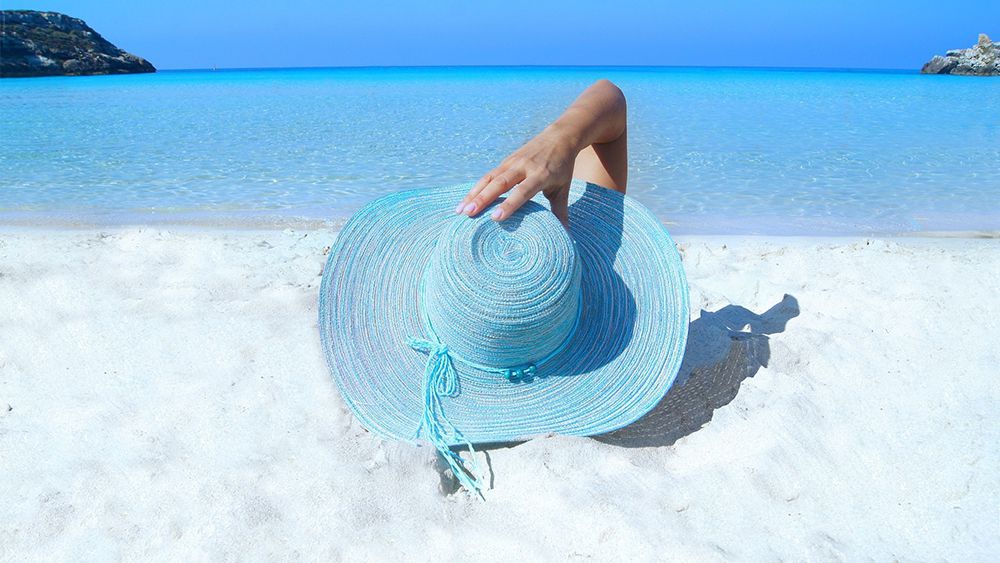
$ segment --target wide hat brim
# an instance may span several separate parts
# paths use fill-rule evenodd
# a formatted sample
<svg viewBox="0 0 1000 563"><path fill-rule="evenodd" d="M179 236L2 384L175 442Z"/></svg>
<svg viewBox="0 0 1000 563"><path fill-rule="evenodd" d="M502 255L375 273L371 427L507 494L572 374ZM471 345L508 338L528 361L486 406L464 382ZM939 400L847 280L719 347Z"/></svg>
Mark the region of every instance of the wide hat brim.
<svg viewBox="0 0 1000 563"><path fill-rule="evenodd" d="M688 290L678 251L663 225L639 202L615 191L574 180L570 189L569 230L581 262L581 312L575 331L562 351L538 366L535 378L514 383L456 362L460 392L441 401L449 422L471 443L516 441L547 433L586 436L605 433L626 426L654 408L670 387L681 364L688 328ZM438 238L448 221L489 220L489 210L472 219L455 214L454 207L472 185L399 192L375 200L357 212L343 227L329 256L320 288L319 327L327 363L347 405L367 429L387 439L417 440L423 408L422 379L428 357L407 346L408 337L426 338L420 303L420 283ZM548 202L539 195L533 201L548 208Z"/></svg>

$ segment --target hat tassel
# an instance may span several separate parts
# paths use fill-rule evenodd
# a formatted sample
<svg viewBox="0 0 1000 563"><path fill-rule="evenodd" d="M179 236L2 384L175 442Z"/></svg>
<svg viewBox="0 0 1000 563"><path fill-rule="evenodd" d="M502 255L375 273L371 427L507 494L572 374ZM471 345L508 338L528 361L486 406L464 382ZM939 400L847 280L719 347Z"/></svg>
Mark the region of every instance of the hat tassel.
<svg viewBox="0 0 1000 563"><path fill-rule="evenodd" d="M459 392L458 378L446 344L410 337L406 343L413 349L428 354L428 360L424 371L423 388L424 404L422 418L415 437L419 437L422 428L426 430L426 437L435 447L448 464L455 476L466 489L477 492L482 498L482 491L485 486L481 476L475 450L470 442L448 421L443 409L441 397L455 397ZM472 457L472 469L467 468L465 462L458 452L451 449L448 443L448 438L456 438L464 442Z"/></svg>

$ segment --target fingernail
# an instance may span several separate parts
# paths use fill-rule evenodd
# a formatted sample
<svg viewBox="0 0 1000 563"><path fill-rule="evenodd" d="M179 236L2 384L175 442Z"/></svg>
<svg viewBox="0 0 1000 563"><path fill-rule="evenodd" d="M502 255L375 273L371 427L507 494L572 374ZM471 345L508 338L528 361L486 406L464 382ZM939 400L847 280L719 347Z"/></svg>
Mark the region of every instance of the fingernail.
<svg viewBox="0 0 1000 563"><path fill-rule="evenodd" d="M466 205L462 211L463 212L470 215L475 212L476 208L476 206L474 203L470 203Z"/></svg>
<svg viewBox="0 0 1000 563"><path fill-rule="evenodd" d="M459 202L455 209L455 213L458 214L462 212L463 210L463 202Z"/></svg>
<svg viewBox="0 0 1000 563"><path fill-rule="evenodd" d="M498 221L502 219L503 217L503 210L500 208L496 208L491 214L491 218Z"/></svg>

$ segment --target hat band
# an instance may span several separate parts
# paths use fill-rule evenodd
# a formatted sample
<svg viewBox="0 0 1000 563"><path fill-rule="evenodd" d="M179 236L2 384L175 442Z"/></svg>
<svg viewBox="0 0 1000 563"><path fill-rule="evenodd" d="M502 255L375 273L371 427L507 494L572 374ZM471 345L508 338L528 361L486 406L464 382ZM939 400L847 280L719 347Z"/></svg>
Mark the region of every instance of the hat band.
<svg viewBox="0 0 1000 563"><path fill-rule="evenodd" d="M473 446L447 418L444 414L441 397L453 397L459 393L458 377L453 365L447 345L441 343L434 334L434 341L411 337L407 338L407 344L413 349L428 354L428 360L424 372L422 391L424 404L420 423L413 439L419 438L421 429L426 429L427 438L449 465L454 475L467 489L476 491L481 497L484 484ZM469 471L459 453L449 447L449 438L460 440L466 444L472 457L473 466Z"/></svg>
<svg viewBox="0 0 1000 563"><path fill-rule="evenodd" d="M543 364L564 350L572 340L582 316L582 293L574 322L564 339L557 348L535 362L514 367L498 368L475 363L449 350L447 344L441 342L429 318L424 314L424 320L430 339L408 337L405 343L413 349L429 356L424 372L422 392L424 402L422 416L413 439L419 438L421 429L426 429L427 438L447 462L456 478L469 490L475 490L482 498L482 490L485 486L473 446L447 418L442 405L442 397L456 397L460 391L458 375L453 363L457 362L479 370L500 374L513 383L532 381L537 372L536 366ZM449 447L449 443L456 440L464 442L471 454L473 465L470 471L459 454Z"/></svg>

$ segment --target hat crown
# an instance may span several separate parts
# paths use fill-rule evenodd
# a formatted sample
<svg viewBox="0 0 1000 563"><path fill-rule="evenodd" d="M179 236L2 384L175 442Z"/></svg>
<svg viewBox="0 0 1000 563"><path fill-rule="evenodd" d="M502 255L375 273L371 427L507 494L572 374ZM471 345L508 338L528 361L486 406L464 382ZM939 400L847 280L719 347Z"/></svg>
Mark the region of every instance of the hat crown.
<svg viewBox="0 0 1000 563"><path fill-rule="evenodd" d="M580 265L573 241L558 220L541 205L530 201L503 222L494 221L483 214L474 218L458 216L451 220L439 237L425 276L421 306L436 336L452 353L469 362L497 369L533 364L553 353L569 336L576 324L580 305Z"/></svg>

